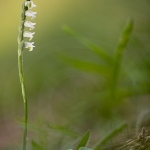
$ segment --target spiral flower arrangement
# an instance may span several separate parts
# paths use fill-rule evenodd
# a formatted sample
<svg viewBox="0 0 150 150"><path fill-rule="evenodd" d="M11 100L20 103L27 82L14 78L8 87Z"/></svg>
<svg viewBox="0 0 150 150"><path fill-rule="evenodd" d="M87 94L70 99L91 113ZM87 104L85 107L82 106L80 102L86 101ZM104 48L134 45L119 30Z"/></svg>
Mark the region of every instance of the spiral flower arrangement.
<svg viewBox="0 0 150 150"><path fill-rule="evenodd" d="M34 12L30 10L32 9L37 6L32 2L34 1L25 1L23 4L21 18L21 22L19 28L18 44L22 46L21 50L22 49L23 50L25 46L25 48L29 48L29 51L32 51L35 46L34 47L34 42L24 42L24 38L29 38L29 41L31 41L35 32L33 32L25 31L25 27L29 28L29 30L33 30L35 27L36 23L32 23L32 22L26 20L26 17L31 17L32 21L36 16L36 13L38 12Z"/></svg>
<svg viewBox="0 0 150 150"><path fill-rule="evenodd" d="M36 23L31 22L26 20L27 17L31 17L32 21L35 17L37 16L35 16L37 12L30 11L35 7L37 6L32 2L34 1L27 0L23 3L22 7L21 20L19 27L18 44L18 66L20 82L21 86L22 94L24 105L24 126L23 143L23 150L26 150L27 138L27 132L28 114L28 108L26 92L24 80L23 67L23 52L24 48L28 48L30 52L31 51L32 51L35 46L34 47L34 42L30 42L32 39L35 32L33 32L25 31L25 28L29 28L29 30L33 30L35 27ZM25 38L29 38L29 41L24 41Z"/></svg>

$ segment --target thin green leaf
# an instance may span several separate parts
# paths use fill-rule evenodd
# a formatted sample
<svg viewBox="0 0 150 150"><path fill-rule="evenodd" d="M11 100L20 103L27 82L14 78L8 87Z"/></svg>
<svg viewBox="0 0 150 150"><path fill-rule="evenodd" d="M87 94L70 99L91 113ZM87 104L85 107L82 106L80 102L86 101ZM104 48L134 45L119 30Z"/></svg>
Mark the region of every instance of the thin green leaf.
<svg viewBox="0 0 150 150"><path fill-rule="evenodd" d="M74 137L78 137L80 135L76 132L71 130L71 129L64 127L60 125L48 124L48 128L49 128L56 131L64 134L67 135Z"/></svg>
<svg viewBox="0 0 150 150"><path fill-rule="evenodd" d="M122 56L125 49L129 40L129 38L131 34L133 26L133 22L134 21L130 20L129 21L127 24L127 25L124 30L121 38L116 50L114 54L114 64L112 76L112 83L111 90L112 96L111 94L112 99L115 99L115 92L117 84L119 74L122 58Z"/></svg>
<svg viewBox="0 0 150 150"><path fill-rule="evenodd" d="M77 39L83 44L99 56L108 63L111 64L113 63L113 61L111 57L103 50L96 45L94 44L84 37L83 37L79 34L74 31L69 27L68 26L64 26L63 28L67 33L71 35Z"/></svg>
<svg viewBox="0 0 150 150"><path fill-rule="evenodd" d="M111 139L112 138L117 134L123 130L127 125L128 124L124 123L120 125L120 126L113 130L109 133L97 144L96 145L94 148L94 150L101 150L101 146Z"/></svg>
<svg viewBox="0 0 150 150"><path fill-rule="evenodd" d="M130 19L127 24L123 32L120 40L116 50L114 54L115 61L117 59L118 60L121 56L122 58L122 54L127 45L127 44L129 40L129 38L131 34L133 27L133 21Z"/></svg>
<svg viewBox="0 0 150 150"><path fill-rule="evenodd" d="M44 148L43 148L38 144L34 141L32 141L32 150L44 150Z"/></svg>
<svg viewBox="0 0 150 150"><path fill-rule="evenodd" d="M82 138L77 146L76 150L79 150L80 147L85 147L89 139L90 135L90 131L87 131L83 137ZM85 148L85 150L86 150L86 149Z"/></svg>
<svg viewBox="0 0 150 150"><path fill-rule="evenodd" d="M77 58L73 58L73 57L66 54L60 54L62 55L57 55L57 58L62 61L68 65L70 65L72 67L88 72L97 73L102 74L108 76L110 75L110 70L111 70L110 66L105 66L97 64L90 62L88 62L76 59Z"/></svg>

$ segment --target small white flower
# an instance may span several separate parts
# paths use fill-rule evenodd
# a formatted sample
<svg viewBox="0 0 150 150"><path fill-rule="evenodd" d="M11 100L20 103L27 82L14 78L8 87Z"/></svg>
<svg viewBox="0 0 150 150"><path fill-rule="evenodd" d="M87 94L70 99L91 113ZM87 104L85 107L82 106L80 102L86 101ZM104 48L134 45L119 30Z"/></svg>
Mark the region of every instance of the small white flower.
<svg viewBox="0 0 150 150"><path fill-rule="evenodd" d="M25 6L29 7L27 8L29 9L31 9L37 6L32 2L34 1L25 1Z"/></svg>
<svg viewBox="0 0 150 150"><path fill-rule="evenodd" d="M24 25L25 27L29 27L31 31L32 30L36 27L33 27L37 24L35 23L33 23L29 21L25 21Z"/></svg>
<svg viewBox="0 0 150 150"><path fill-rule="evenodd" d="M24 37L29 37L30 38L29 41L31 41L33 37L33 36L35 33L36 32L31 32L25 31L23 34Z"/></svg>
<svg viewBox="0 0 150 150"><path fill-rule="evenodd" d="M28 10L28 11L25 12L25 15L31 17L32 21L36 16L34 15L38 12L33 12Z"/></svg>
<svg viewBox="0 0 150 150"><path fill-rule="evenodd" d="M34 45L33 46L34 42L24 42L25 46L25 48L29 48L29 51L32 51L35 46Z"/></svg>

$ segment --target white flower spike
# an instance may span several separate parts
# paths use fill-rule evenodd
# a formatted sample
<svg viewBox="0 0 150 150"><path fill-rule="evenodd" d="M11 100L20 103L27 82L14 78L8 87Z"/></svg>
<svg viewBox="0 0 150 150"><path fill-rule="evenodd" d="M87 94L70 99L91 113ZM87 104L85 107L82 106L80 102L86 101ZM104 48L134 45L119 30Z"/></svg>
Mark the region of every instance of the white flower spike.
<svg viewBox="0 0 150 150"><path fill-rule="evenodd" d="M34 1L26 1L25 4L26 7L27 5L28 9L31 9L37 6L32 2Z"/></svg>
<svg viewBox="0 0 150 150"><path fill-rule="evenodd" d="M25 37L29 37L30 38L29 41L31 41L33 37L33 36L35 33L36 32L31 32L25 31L23 35Z"/></svg>
<svg viewBox="0 0 150 150"><path fill-rule="evenodd" d="M33 27L37 24L35 23L33 23L29 21L25 21L24 25L25 27L29 27L31 31L32 30L36 27Z"/></svg>
<svg viewBox="0 0 150 150"><path fill-rule="evenodd" d="M29 17L31 17L32 21L35 17L37 16L35 16L37 12L33 12L29 10L25 12L25 15Z"/></svg>
<svg viewBox="0 0 150 150"><path fill-rule="evenodd" d="M24 42L25 46L25 48L29 48L29 51L32 51L35 46L34 45L33 46L34 42Z"/></svg>

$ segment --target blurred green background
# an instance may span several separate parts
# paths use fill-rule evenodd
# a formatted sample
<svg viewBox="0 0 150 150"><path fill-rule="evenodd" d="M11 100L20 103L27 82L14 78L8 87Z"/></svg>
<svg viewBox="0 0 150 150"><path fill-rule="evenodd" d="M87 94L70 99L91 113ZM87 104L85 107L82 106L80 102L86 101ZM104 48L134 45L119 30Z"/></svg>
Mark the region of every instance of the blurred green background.
<svg viewBox="0 0 150 150"><path fill-rule="evenodd" d="M47 0L41 1L33 0L37 6L33 11L37 11L37 16L34 22L36 22L35 35L33 40L36 47L31 53L26 48L24 51L24 68L25 80L29 105L29 123L34 126L34 130L31 126L29 133L29 147L32 139L39 142L42 145L56 149L63 149L68 144L72 143L77 136L91 129L93 142L98 139L107 131L111 129L117 124L123 121L128 121L129 127L134 128L140 124L139 116L141 113L149 111L149 101L150 73L149 69L150 65L150 57L149 53L150 45L150 0L92 0ZM18 149L22 141L22 127L21 123L23 119L23 105L17 67L17 43L18 27L20 20L21 6L24 1L0 0L0 14L1 18L0 29L1 29L0 56L0 99L0 149L5 150L11 148ZM83 69L70 62L71 59L75 59L98 64L106 65L104 61L75 38L64 31L62 27L66 25L100 47L112 57L127 22L129 18L132 18L134 23L133 30L128 44L123 54L121 70L125 70L126 74L120 72L119 77L117 94L120 101L114 102L109 97L107 101L107 92L109 88L109 81L101 74L87 68ZM50 129L44 129L50 124L59 125L71 129L76 132L75 136L70 135L66 137L68 133L59 134L58 131L54 132ZM66 143L63 137L68 138ZM145 122L144 126L149 126Z"/></svg>

